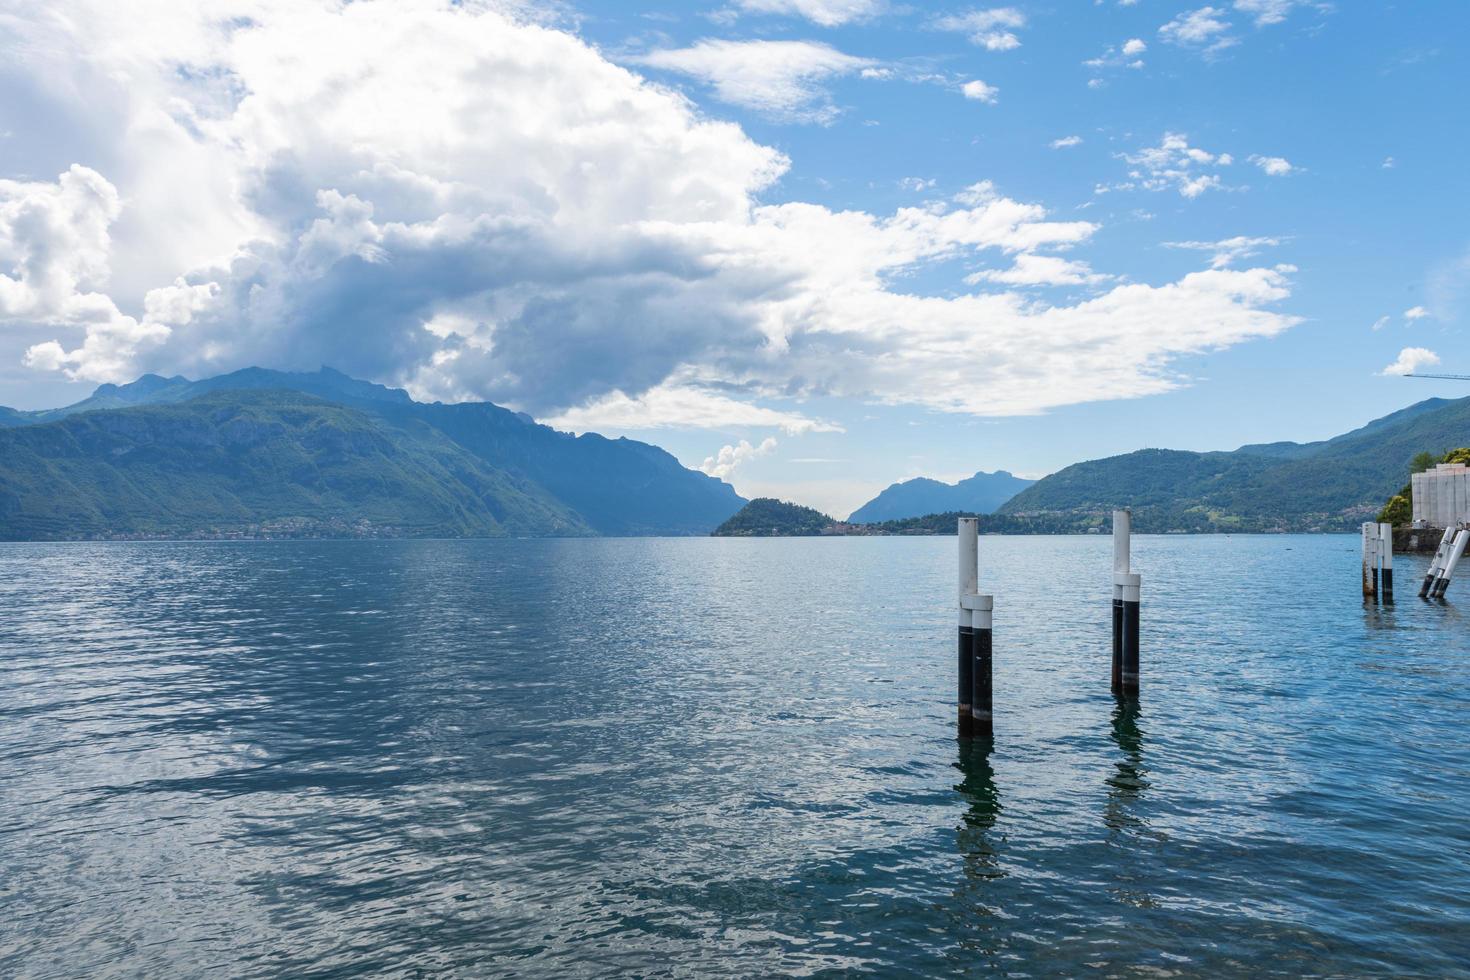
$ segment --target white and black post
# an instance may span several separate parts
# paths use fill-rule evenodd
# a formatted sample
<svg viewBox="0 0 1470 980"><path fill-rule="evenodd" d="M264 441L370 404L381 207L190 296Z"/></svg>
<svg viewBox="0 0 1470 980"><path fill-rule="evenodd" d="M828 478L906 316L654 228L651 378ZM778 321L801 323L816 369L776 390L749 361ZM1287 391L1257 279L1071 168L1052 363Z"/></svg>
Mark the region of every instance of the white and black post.
<svg viewBox="0 0 1470 980"><path fill-rule="evenodd" d="M1393 540L1391 523L1378 523L1381 572L1381 600L1384 605L1393 604Z"/></svg>
<svg viewBox="0 0 1470 980"><path fill-rule="evenodd" d="M1443 598L1453 576L1454 572L1470 541L1470 531L1461 527L1456 534L1452 548L1439 575L1431 591L1431 597L1436 598Z"/></svg>
<svg viewBox="0 0 1470 980"><path fill-rule="evenodd" d="M1437 579L1439 573L1452 547L1456 531L1454 525L1446 528L1430 564L1420 588L1418 596L1422 599L1427 599Z"/></svg>
<svg viewBox="0 0 1470 980"><path fill-rule="evenodd" d="M972 692L974 685L974 613L970 599L978 593L978 518L960 518L958 522L958 546L959 566L958 587L959 609L958 636L958 735L969 738L973 733Z"/></svg>
<svg viewBox="0 0 1470 980"><path fill-rule="evenodd" d="M1139 637L1141 577L1131 572L1131 510L1124 509L1113 511L1114 576L1112 689L1118 694L1137 695L1139 688Z"/></svg>
<svg viewBox="0 0 1470 980"><path fill-rule="evenodd" d="M993 629L993 596L976 594L967 598L972 607L973 619L971 714L971 733L974 738L990 739L993 735L992 679Z"/></svg>
<svg viewBox="0 0 1470 980"><path fill-rule="evenodd" d="M1364 603L1370 603L1376 598L1377 586L1376 548L1377 536L1377 527L1375 523L1366 522L1361 525L1362 543L1362 586Z"/></svg>

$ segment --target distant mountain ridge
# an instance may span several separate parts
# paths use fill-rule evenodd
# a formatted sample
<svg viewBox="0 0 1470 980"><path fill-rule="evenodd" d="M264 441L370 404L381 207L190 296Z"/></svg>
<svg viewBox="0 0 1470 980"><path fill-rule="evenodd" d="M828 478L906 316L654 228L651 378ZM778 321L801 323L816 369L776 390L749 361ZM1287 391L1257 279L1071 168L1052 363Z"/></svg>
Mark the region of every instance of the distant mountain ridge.
<svg viewBox="0 0 1470 980"><path fill-rule="evenodd" d="M1438 452L1470 441L1470 398L1452 400L1428 399L1328 440L1308 444L1278 443L1244 446L1233 452L1198 452L1152 449L1075 464L1045 478L1001 506L988 526L997 530L1078 531L1104 526L1113 508L1131 506L1137 531L1345 531L1374 518L1383 502L1405 482L1413 456L1422 451Z"/></svg>
<svg viewBox="0 0 1470 980"><path fill-rule="evenodd" d="M893 484L852 513L847 520L852 523L874 523L951 512L986 514L993 512L1017 494L1036 482L1016 477L1003 469L992 473L980 472L955 484L948 484L922 477Z"/></svg>
<svg viewBox="0 0 1470 980"><path fill-rule="evenodd" d="M130 535L208 536L268 525L313 534L395 533L423 535L706 534L746 503L727 483L685 467L656 445L586 433L576 437L491 403L419 404L402 391L348 377L328 368L310 374L249 369L199 381L148 375L128 385L104 385L77 405L39 412L0 411L0 538ZM241 429L270 434L245 446L237 441ZM268 467L267 447L291 465ZM444 490L434 494L424 479Z"/></svg>

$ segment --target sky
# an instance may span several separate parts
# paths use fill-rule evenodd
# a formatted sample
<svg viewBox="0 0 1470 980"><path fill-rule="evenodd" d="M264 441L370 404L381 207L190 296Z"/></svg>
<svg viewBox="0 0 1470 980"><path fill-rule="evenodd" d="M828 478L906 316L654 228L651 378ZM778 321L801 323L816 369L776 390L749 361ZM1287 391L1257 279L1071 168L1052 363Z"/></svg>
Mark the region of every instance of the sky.
<svg viewBox="0 0 1470 980"><path fill-rule="evenodd" d="M1038 477L1074 462L1149 447L1227 450L1249 442L1327 438L1425 397L1470 395L1470 383L1404 378L1412 370L1470 374L1462 333L1470 322L1470 3L1285 0L1070 0L1000 6L849 0L716 0L692 3L207 0L194 4L0 0L0 405L49 408L148 372L200 378L251 365L302 371L326 365L434 400L495 400L562 428L649 440L749 495L779 495L843 517L890 483L922 475L952 481L984 469Z"/></svg>

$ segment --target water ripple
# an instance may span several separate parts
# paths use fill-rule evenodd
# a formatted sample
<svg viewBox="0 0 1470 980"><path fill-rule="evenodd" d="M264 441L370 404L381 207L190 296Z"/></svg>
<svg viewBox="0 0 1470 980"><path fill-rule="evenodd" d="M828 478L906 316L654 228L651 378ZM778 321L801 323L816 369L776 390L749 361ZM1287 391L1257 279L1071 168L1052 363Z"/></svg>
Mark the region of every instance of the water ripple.
<svg viewBox="0 0 1470 980"><path fill-rule="evenodd" d="M1354 537L1138 538L1145 588L1143 701L1119 705L1107 691L1109 542L1097 538L982 539L983 573L996 595L996 742L963 746L952 738L953 539L503 541L0 545L0 974L23 976L468 976L977 975L1466 975L1470 954L1470 670L1470 622L1455 603L1365 610L1357 600ZM1401 559L1407 583L1423 569Z"/></svg>

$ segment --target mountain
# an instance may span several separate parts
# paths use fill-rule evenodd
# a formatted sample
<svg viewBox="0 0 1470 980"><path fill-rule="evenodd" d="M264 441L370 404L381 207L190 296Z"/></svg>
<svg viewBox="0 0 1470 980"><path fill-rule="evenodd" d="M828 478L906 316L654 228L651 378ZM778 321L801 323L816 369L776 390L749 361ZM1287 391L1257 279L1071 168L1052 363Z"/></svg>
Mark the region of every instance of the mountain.
<svg viewBox="0 0 1470 980"><path fill-rule="evenodd" d="M297 521L306 533L353 533L358 524L387 533L427 535L706 534L745 503L727 483L688 469L657 446L590 433L573 436L491 403L418 404L404 392L332 372L290 373L252 368L202 381L148 375L126 386L104 385L82 403L43 412L0 411L0 537L85 537L112 534L216 534L270 521ZM247 423L278 433L268 447L233 443L231 434ZM179 448L202 446L198 466ZM443 495L429 494L422 482L443 483ZM268 452L280 453L281 466L267 468ZM220 415L229 409L243 414L244 423ZM111 492L121 494L115 507L103 499Z"/></svg>
<svg viewBox="0 0 1470 980"><path fill-rule="evenodd" d="M927 478L918 478L893 484L851 514L847 521L855 523L873 523L950 512L985 514L991 513L1034 482L1016 477L1002 469L993 473L980 472L955 484L948 484Z"/></svg>
<svg viewBox="0 0 1470 980"><path fill-rule="evenodd" d="M402 425L295 391L214 392L182 403L85 412L55 422L0 430L0 536L9 539L63 538L118 535L211 535L242 532L264 525L286 534L383 533L421 536L584 535L594 532L579 515L531 481L515 479L421 422Z"/></svg>
<svg viewBox="0 0 1470 980"><path fill-rule="evenodd" d="M835 524L833 519L815 509L771 498L755 498L711 533L715 537L734 537L816 536L830 530Z"/></svg>
<svg viewBox="0 0 1470 980"><path fill-rule="evenodd" d="M1104 526L1112 508L1132 506L1135 528L1141 531L1349 531L1365 520L1372 520L1385 500L1404 484L1414 454L1427 450L1437 453L1470 440L1470 399L1429 399L1329 440L1309 444L1279 443L1245 446L1233 452L1203 453L1152 449L1075 464L1034 484L1003 505L987 526L997 530L1075 531Z"/></svg>

